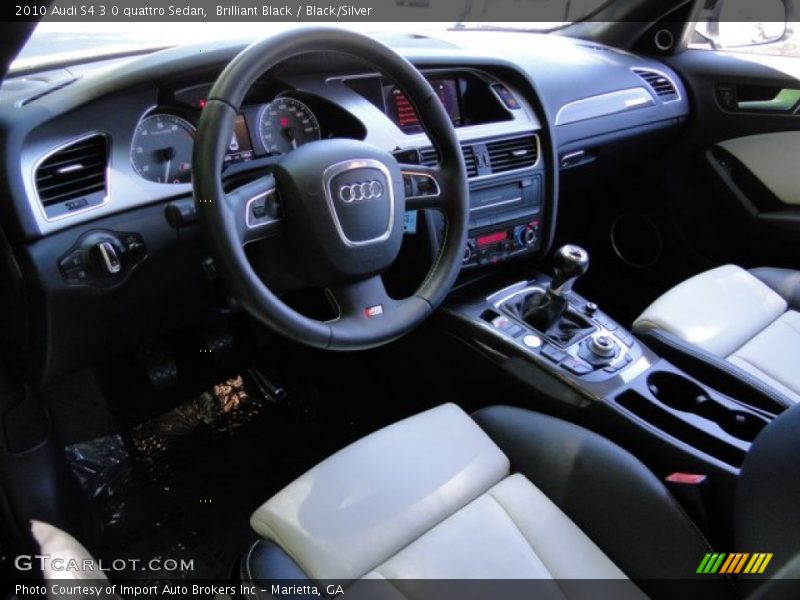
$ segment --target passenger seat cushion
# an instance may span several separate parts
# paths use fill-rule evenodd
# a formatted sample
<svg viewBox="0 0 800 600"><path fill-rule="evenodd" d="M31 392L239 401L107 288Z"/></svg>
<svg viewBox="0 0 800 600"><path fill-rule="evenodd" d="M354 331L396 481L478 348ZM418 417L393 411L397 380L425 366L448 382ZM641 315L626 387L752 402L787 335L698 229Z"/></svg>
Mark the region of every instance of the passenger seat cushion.
<svg viewBox="0 0 800 600"><path fill-rule="evenodd" d="M728 357L728 361L757 378L773 387L792 399L796 403L800 403L800 312L788 311Z"/></svg>
<svg viewBox="0 0 800 600"><path fill-rule="evenodd" d="M692 576L709 545L701 533L655 475L635 457L612 442L579 426L544 415L517 408L499 406L480 410L472 416L510 459L513 471L523 474L557 506L624 572L650 596L663 598L657 579L684 579ZM729 597L729 583L722 578L717 587L709 590L709 597Z"/></svg>
<svg viewBox="0 0 800 600"><path fill-rule="evenodd" d="M522 475L516 474L507 478L429 531L370 573L368 578L377 576L392 580L411 579L628 579L599 548L557 507Z"/></svg>
<svg viewBox="0 0 800 600"><path fill-rule="evenodd" d="M738 266L726 265L692 277L664 294L645 310L634 324L634 331L642 332L655 329L665 331L705 351L720 357L727 357L782 315L788 308L787 301L756 277Z"/></svg>

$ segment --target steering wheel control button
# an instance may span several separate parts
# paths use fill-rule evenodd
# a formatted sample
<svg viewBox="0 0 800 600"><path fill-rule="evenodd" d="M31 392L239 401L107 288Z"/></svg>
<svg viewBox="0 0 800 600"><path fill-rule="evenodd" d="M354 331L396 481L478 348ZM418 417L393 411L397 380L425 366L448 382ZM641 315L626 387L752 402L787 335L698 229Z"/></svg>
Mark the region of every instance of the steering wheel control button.
<svg viewBox="0 0 800 600"><path fill-rule="evenodd" d="M535 335L529 334L524 336L522 340L523 344L527 347L531 349L537 349L542 346L542 341L540 337Z"/></svg>
<svg viewBox="0 0 800 600"><path fill-rule="evenodd" d="M438 197L441 192L438 183L434 177L424 173L404 172L403 174L405 194L407 198L415 198Z"/></svg>
<svg viewBox="0 0 800 600"><path fill-rule="evenodd" d="M281 217L281 209L277 190L273 189L255 196L248 201L246 218L248 228L253 229L272 223Z"/></svg>
<svg viewBox="0 0 800 600"><path fill-rule="evenodd" d="M615 355L617 350L617 346L612 337L604 334L600 334L592 337L589 341L588 346L591 352L597 356L603 358L613 358Z"/></svg>
<svg viewBox="0 0 800 600"><path fill-rule="evenodd" d="M551 345L545 345L541 351L541 355L553 362L557 364L568 358L569 356L567 353Z"/></svg>

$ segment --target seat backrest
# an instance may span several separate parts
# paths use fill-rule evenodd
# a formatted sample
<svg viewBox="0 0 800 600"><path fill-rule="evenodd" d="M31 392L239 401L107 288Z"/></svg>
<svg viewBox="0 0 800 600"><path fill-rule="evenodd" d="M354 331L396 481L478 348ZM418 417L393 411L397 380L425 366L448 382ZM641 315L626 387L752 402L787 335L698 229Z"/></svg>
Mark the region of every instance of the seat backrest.
<svg viewBox="0 0 800 600"><path fill-rule="evenodd" d="M753 587L790 563L794 557L800 553L800 405L796 405L782 414L760 433L754 442L743 464L737 489L735 523L735 538L737 550L745 552L769 553L773 555L769 566L763 574L743 576L742 585Z"/></svg>

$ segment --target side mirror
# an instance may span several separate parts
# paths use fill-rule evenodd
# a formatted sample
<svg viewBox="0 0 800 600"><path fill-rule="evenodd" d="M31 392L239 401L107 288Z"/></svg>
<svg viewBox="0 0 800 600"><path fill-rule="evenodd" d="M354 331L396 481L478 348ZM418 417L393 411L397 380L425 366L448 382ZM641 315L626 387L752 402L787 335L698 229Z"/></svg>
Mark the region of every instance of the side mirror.
<svg viewBox="0 0 800 600"><path fill-rule="evenodd" d="M788 20L787 7L783 0L719 0L719 5L717 9L716 30L710 37L715 47L721 49L736 48L774 43L783 39L787 32L787 24Z"/></svg>

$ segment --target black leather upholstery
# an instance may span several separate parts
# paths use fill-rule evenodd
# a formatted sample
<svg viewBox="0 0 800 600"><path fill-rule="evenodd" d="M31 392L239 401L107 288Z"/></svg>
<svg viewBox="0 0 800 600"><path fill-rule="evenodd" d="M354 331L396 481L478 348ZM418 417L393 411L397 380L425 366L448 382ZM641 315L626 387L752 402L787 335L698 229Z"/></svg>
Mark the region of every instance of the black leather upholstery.
<svg viewBox="0 0 800 600"><path fill-rule="evenodd" d="M657 477L633 455L603 437L574 424L528 410L498 406L477 411L472 417L510 459L512 471L522 473L576 523L625 574L632 578L647 595L656 600L676 597L676 589L685 597L688 589L700 589L704 599L729 599L741 596L725 576L703 575L692 578L705 553L713 551L701 533ZM736 500L735 548L721 551L774 552L774 564L765 575L769 576L781 571L795 578L800 571L800 562L791 560L800 553L800 442L800 404L780 415L757 439L744 464ZM271 598L269 591L261 592L267 582L302 585L309 580L298 564L275 543L261 541L254 544L241 562L240 575L244 583L259 582L256 598ZM775 593L775 598L792 598L792 586L776 585L759 586L763 581L742 576L740 589L755 591L754 599L771 598L764 589Z"/></svg>
<svg viewBox="0 0 800 600"><path fill-rule="evenodd" d="M743 464L737 490L736 507L735 537L737 546L752 552L774 552L770 568L762 577L768 577L790 562L794 556L800 554L800 404L784 413L774 421L756 438Z"/></svg>
<svg viewBox="0 0 800 600"><path fill-rule="evenodd" d="M800 311L800 272L788 269L763 267L763 268L750 269L750 273L761 281L785 299L788 304L790 309Z"/></svg>
<svg viewBox="0 0 800 600"><path fill-rule="evenodd" d="M657 353L699 380L721 392L746 404L766 410L774 414L779 414L787 408L795 405L794 401L775 389L726 360L703 350L696 346L685 342L678 337L665 331L653 329L637 332L638 336Z"/></svg>
<svg viewBox="0 0 800 600"><path fill-rule="evenodd" d="M652 598L670 598L675 590L665 588L661 580L691 577L705 553L711 551L704 537L660 481L635 457L612 442L592 432L567 422L527 410L500 406L480 410L473 417L510 459L512 470L522 473L555 503L630 577ZM727 579L719 577L713 587L703 580L704 598L730 598L734 589Z"/></svg>

